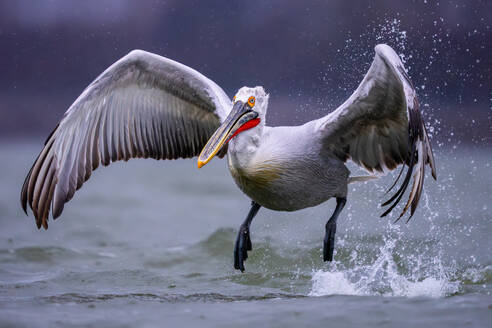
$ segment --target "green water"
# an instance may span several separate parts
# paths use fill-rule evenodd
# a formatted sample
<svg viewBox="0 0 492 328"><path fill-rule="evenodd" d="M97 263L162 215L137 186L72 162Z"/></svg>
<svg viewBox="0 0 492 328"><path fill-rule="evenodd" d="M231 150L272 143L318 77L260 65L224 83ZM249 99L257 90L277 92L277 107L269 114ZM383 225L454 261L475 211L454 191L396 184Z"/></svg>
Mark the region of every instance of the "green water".
<svg viewBox="0 0 492 328"><path fill-rule="evenodd" d="M321 248L325 222L335 207L333 200L315 208L289 213L261 209L252 226L253 249L247 262L245 274L233 270L233 246L237 229L249 210L249 200L235 186L223 160L216 159L199 171L194 160L174 161L135 160L98 169L65 209L60 219L50 222L49 231L37 231L32 215L27 218L21 210L18 198L22 182L41 145L28 143L2 144L0 148L0 326L52 327L61 326L130 327L165 326L236 327L267 326L271 327L352 326L378 327L383 326L481 327L490 325L492 318L492 173L492 153L490 149L463 150L436 149L439 181L435 182L427 177L421 205L413 219L407 224L379 218L385 188L391 185L392 177L349 187L348 204L339 218L334 264L323 263Z"/></svg>

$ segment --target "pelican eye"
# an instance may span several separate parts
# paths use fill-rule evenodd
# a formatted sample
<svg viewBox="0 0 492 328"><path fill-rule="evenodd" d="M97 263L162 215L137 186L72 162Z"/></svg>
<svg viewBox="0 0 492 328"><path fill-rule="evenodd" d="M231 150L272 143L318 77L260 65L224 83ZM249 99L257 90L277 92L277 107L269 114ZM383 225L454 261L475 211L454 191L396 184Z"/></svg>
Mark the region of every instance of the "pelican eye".
<svg viewBox="0 0 492 328"><path fill-rule="evenodd" d="M255 98L256 97L252 96L251 97L250 96L248 100L248 104L250 107L254 107L255 103Z"/></svg>

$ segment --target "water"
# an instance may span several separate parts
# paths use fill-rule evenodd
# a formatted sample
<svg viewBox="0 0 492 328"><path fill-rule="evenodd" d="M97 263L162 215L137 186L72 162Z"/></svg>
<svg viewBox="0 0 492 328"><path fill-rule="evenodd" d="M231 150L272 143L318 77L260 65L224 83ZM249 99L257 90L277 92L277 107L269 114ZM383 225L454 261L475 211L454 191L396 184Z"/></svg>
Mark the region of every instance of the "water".
<svg viewBox="0 0 492 328"><path fill-rule="evenodd" d="M0 326L95 326L99 327L150 326L250 327L256 325L275 327L320 326L329 323L334 326L423 326L444 327L487 326L492 319L492 245L491 176L492 153L490 149L436 149L439 183L427 177L421 206L409 224L379 218L385 187L391 185L392 177L350 186L347 206L341 214L337 234L335 263L323 264L321 248L325 222L335 207L332 200L318 207L292 213L273 212L262 208L252 224L253 249L243 274L234 270L232 254L236 231L249 209L249 200L236 188L222 160L216 159L199 171L194 160L171 161L135 160L98 169L67 206L60 220L50 221L49 231L37 230L32 216L26 217L21 211L18 198L23 179L41 144L28 142L0 145Z"/></svg>

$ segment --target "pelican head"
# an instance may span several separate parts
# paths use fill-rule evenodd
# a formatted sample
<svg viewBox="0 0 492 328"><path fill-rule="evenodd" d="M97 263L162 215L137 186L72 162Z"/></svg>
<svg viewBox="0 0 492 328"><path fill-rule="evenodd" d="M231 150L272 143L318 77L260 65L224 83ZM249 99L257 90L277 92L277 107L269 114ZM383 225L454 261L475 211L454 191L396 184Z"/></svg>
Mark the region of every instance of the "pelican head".
<svg viewBox="0 0 492 328"><path fill-rule="evenodd" d="M253 128L260 124L260 122L264 122L268 104L268 95L260 85L254 88L244 87L240 88L233 99L232 109L227 117L222 124L211 137L201 152L198 159L198 169L206 164L233 138L242 132Z"/></svg>

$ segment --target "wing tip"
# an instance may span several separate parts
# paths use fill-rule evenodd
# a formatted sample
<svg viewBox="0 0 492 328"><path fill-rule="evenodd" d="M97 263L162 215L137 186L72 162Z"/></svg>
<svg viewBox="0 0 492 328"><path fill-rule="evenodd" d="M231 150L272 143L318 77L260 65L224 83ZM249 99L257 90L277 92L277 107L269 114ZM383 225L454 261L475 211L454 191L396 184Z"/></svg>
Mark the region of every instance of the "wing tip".
<svg viewBox="0 0 492 328"><path fill-rule="evenodd" d="M26 215L27 216L29 216L27 210L27 197L25 200L24 195L23 193L21 196L21 207L23 211Z"/></svg>
<svg viewBox="0 0 492 328"><path fill-rule="evenodd" d="M131 59L140 59L141 57L149 55L150 53L146 51L139 49L133 49L124 57L122 58Z"/></svg>
<svg viewBox="0 0 492 328"><path fill-rule="evenodd" d="M410 194L406 203L402 211L399 216L395 221L395 223L400 220L410 208L410 215L406 222L407 224L413 216L418 206L422 194L425 175L425 166L428 164L431 168L431 173L435 180L437 180L434 163L434 159L430 160L429 157L428 140L423 140L422 133L412 142L410 163L407 164L408 168L407 173L402 184L396 193L392 197L382 204L383 207L391 204L391 206L380 216L383 217L390 213L393 209L398 204L408 187L410 179L413 177L413 182ZM400 174L394 184L400 179ZM415 163L416 158L419 160Z"/></svg>
<svg viewBox="0 0 492 328"><path fill-rule="evenodd" d="M384 51L386 51L390 49L393 50L390 46L384 43L379 43L381 44L377 44L374 49L377 53L384 53Z"/></svg>
<svg viewBox="0 0 492 328"><path fill-rule="evenodd" d="M401 59L392 47L386 44L377 44L374 49L377 54L381 57L390 62L392 65L397 66L403 66Z"/></svg>
<svg viewBox="0 0 492 328"><path fill-rule="evenodd" d="M22 186L20 196L20 200L21 206L25 214L28 216L27 208L28 202L28 187L32 172L34 165L32 165L26 177Z"/></svg>

